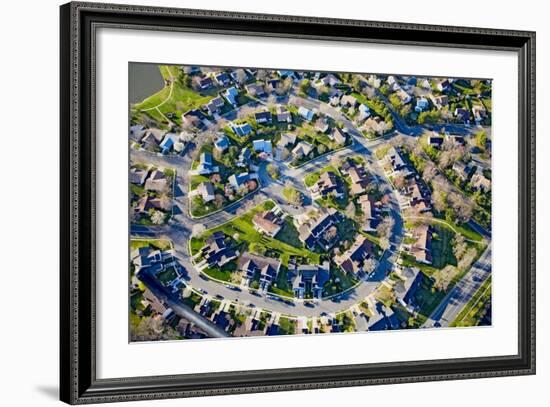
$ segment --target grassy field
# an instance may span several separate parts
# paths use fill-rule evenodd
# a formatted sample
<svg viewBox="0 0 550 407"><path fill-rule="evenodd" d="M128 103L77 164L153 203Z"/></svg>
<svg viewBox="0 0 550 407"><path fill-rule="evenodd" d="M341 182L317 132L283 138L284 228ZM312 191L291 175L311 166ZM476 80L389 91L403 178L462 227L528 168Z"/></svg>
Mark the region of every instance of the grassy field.
<svg viewBox="0 0 550 407"><path fill-rule="evenodd" d="M441 225L435 224L433 227L434 233L432 239L432 244L431 251L433 259L432 260L432 265L436 268L440 269L449 264L455 266L457 265L457 260L454 255L452 241L455 235L450 229Z"/></svg>
<svg viewBox="0 0 550 407"><path fill-rule="evenodd" d="M434 283L432 279L424 278L424 280L414 296L415 301L418 306L418 315L414 322L414 326L418 327L422 325L432 313L445 296L447 292L436 290L433 286Z"/></svg>
<svg viewBox="0 0 550 407"><path fill-rule="evenodd" d="M146 247L150 246L156 249L165 250L171 249L171 242L166 239L131 239L130 243L131 251L142 247Z"/></svg>
<svg viewBox="0 0 550 407"><path fill-rule="evenodd" d="M290 217L287 217L284 222L283 226L279 232L276 236L277 239L294 247L299 248L303 248L303 243L299 239L299 234Z"/></svg>
<svg viewBox="0 0 550 407"><path fill-rule="evenodd" d="M355 285L358 281L351 275L349 275L338 268L331 268L330 273L330 279L325 284L323 288L323 296L327 296L336 294L346 290Z"/></svg>
<svg viewBox="0 0 550 407"><path fill-rule="evenodd" d="M270 286L269 291L282 296L295 297L292 289L288 282L288 272L286 268L281 268L281 269L274 284Z"/></svg>
<svg viewBox="0 0 550 407"><path fill-rule="evenodd" d="M139 103L133 105L133 109L137 111L145 111L153 118L161 122L165 120L165 115L174 112L177 116L176 122L181 123L181 114L191 109L195 109L203 105L213 98L212 96L202 95L194 90L186 87L180 81L174 80L170 86L166 86L162 89ZM172 75L177 75L177 67L167 66L159 66L162 76L166 79L172 79ZM159 109L154 109L157 105Z"/></svg>
<svg viewBox="0 0 550 407"><path fill-rule="evenodd" d="M191 249L193 254L204 245L206 238L217 231L221 231L229 236L237 236L237 242L244 243L247 247L253 243L259 246L277 253L284 266L288 266L288 260L290 255L308 258L312 264L319 264L319 254L314 253L304 248L293 246L280 240L263 235L256 230L252 222L253 216L258 212L271 209L276 204L272 201L266 201L240 216L233 219L229 222L207 231L199 237L193 237L191 240Z"/></svg>
<svg viewBox="0 0 550 407"><path fill-rule="evenodd" d="M308 187L310 187L316 183L319 179L321 174L331 171L335 173L336 175L340 177L341 175L339 171L333 166L326 166L320 170L309 174L304 178L304 184Z"/></svg>

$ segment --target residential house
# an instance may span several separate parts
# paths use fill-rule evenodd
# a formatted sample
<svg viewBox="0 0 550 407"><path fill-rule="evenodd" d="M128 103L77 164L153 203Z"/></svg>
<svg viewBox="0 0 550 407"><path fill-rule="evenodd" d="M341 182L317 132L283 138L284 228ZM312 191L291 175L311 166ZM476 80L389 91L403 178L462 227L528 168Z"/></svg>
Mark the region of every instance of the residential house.
<svg viewBox="0 0 550 407"><path fill-rule="evenodd" d="M352 95L343 95L340 100L340 105L343 107L352 108L356 107L356 106L358 103L357 99Z"/></svg>
<svg viewBox="0 0 550 407"><path fill-rule="evenodd" d="M309 154L313 151L314 147L314 146L309 143L305 141L300 141L294 148L292 151L292 155L296 158L300 158L309 156Z"/></svg>
<svg viewBox="0 0 550 407"><path fill-rule="evenodd" d="M226 100L226 101L234 107L237 107L238 105L237 97L239 96L239 92L238 91L235 87L230 87L232 88L229 88L221 94Z"/></svg>
<svg viewBox="0 0 550 407"><path fill-rule="evenodd" d="M272 120L272 116L271 112L266 110L266 111L257 112L255 115L255 119L258 124L271 124Z"/></svg>
<svg viewBox="0 0 550 407"><path fill-rule="evenodd" d="M333 140L339 145L345 145L345 144L347 140L347 132L339 127L335 126L331 134Z"/></svg>
<svg viewBox="0 0 550 407"><path fill-rule="evenodd" d="M264 89L264 85L260 83L253 83L245 86L245 88L249 94L249 95L253 97L257 97L261 98L266 96L265 90Z"/></svg>
<svg viewBox="0 0 550 407"><path fill-rule="evenodd" d="M289 282L292 287L295 297L302 299L311 296L312 298L321 299L323 296L323 288L330 276L330 265L328 261L326 261L321 264L315 265L306 264L295 266L295 268L289 271Z"/></svg>
<svg viewBox="0 0 550 407"><path fill-rule="evenodd" d="M411 103L412 98L405 90L401 89L399 89L396 93L402 104L408 104L410 101Z"/></svg>
<svg viewBox="0 0 550 407"><path fill-rule="evenodd" d="M204 203L207 203L214 200L215 198L215 190L214 185L210 182L203 182L198 185L196 189L197 193L201 196Z"/></svg>
<svg viewBox="0 0 550 407"><path fill-rule="evenodd" d="M376 212L372 199L366 194L360 196L357 201L362 212L364 221L362 227L363 231L367 232L371 232L375 230Z"/></svg>
<svg viewBox="0 0 550 407"><path fill-rule="evenodd" d="M416 103L415 110L416 112L420 112L425 111L429 109L429 103L427 99L423 97L416 99Z"/></svg>
<svg viewBox="0 0 550 407"><path fill-rule="evenodd" d="M205 129L210 123L204 113L198 109L193 109L186 112L182 114L182 121L185 125L196 127L200 129Z"/></svg>
<svg viewBox="0 0 550 407"><path fill-rule="evenodd" d="M325 133L329 130L329 126L328 122L325 117L321 117L323 118L320 118L316 121L314 126L317 131L321 133Z"/></svg>
<svg viewBox="0 0 550 407"><path fill-rule="evenodd" d="M305 245L308 249L312 250L318 243L326 248L327 244L323 238L324 233L332 226L341 221L342 215L334 209L330 208L315 220L298 226L299 238Z"/></svg>
<svg viewBox="0 0 550 407"><path fill-rule="evenodd" d="M238 262L238 270L244 273L244 275L247 280L249 285L251 281L256 280L259 282L259 288L262 292L266 292L274 281L275 281L279 273L281 266L281 262L276 259L247 252L243 253Z"/></svg>
<svg viewBox="0 0 550 407"><path fill-rule="evenodd" d="M130 183L138 185L143 185L146 179L148 174L148 170L146 169L142 169L134 167L133 166L130 170Z"/></svg>
<svg viewBox="0 0 550 407"><path fill-rule="evenodd" d="M223 152L227 149L228 149L230 144L229 141L228 137L224 134L223 134L218 137L214 143L214 146L218 151Z"/></svg>
<svg viewBox="0 0 550 407"><path fill-rule="evenodd" d="M437 83L436 87L440 92L444 92L448 90L450 86L450 82L446 79Z"/></svg>
<svg viewBox="0 0 550 407"><path fill-rule="evenodd" d="M244 173L236 174L232 174L228 179L230 186L237 190L243 186L249 181L254 178L247 172L242 172Z"/></svg>
<svg viewBox="0 0 550 407"><path fill-rule="evenodd" d="M156 150L164 137L165 131L158 129L147 129L141 139L141 143L144 149Z"/></svg>
<svg viewBox="0 0 550 407"><path fill-rule="evenodd" d="M318 181L309 188L311 190L313 199L326 198L330 195L338 199L344 196L345 191L342 180L335 173L331 171L326 171L321 174Z"/></svg>
<svg viewBox="0 0 550 407"><path fill-rule="evenodd" d="M252 132L252 128L249 123L245 122L245 123L238 124L232 123L231 122L230 127L234 133L236 135L240 137L244 137L251 133Z"/></svg>
<svg viewBox="0 0 550 407"><path fill-rule="evenodd" d="M195 79L197 86L200 90L206 90L214 86L214 82L210 76L204 76L202 77L196 77Z"/></svg>
<svg viewBox="0 0 550 407"><path fill-rule="evenodd" d="M454 116L459 120L463 122L468 123L470 118L470 111L467 109L461 107L457 107L454 112Z"/></svg>
<svg viewBox="0 0 550 407"><path fill-rule="evenodd" d="M448 105L449 104L449 100L447 95L441 95L437 96L431 96L432 101L437 108L440 109L443 107Z"/></svg>
<svg viewBox="0 0 550 407"><path fill-rule="evenodd" d="M327 86L328 87L332 87L340 83L340 80L334 74L330 73L328 73L328 74L321 78L317 81L314 82L314 86L317 87Z"/></svg>
<svg viewBox="0 0 550 407"><path fill-rule="evenodd" d="M198 265L199 268L210 267L223 267L224 265L237 258L238 252L226 244L226 237L224 233L220 231L213 234L206 239L206 244L200 250L197 257L202 259Z"/></svg>
<svg viewBox="0 0 550 407"><path fill-rule="evenodd" d="M308 121L312 121L314 117L314 112L302 106L300 106L298 110L298 114L305 120Z"/></svg>
<svg viewBox="0 0 550 407"><path fill-rule="evenodd" d="M369 118L371 114L368 106L364 104L360 104L357 109L358 113L355 119L356 121L361 122L362 122Z"/></svg>
<svg viewBox="0 0 550 407"><path fill-rule="evenodd" d="M225 88L226 87L231 83L231 79L229 75L225 72L221 72L214 75L214 77L215 80L218 84L219 85Z"/></svg>
<svg viewBox="0 0 550 407"><path fill-rule="evenodd" d="M240 167L244 168L249 166L251 157L251 151L249 147L244 147L241 151L238 159L237 166Z"/></svg>
<svg viewBox="0 0 550 407"><path fill-rule="evenodd" d="M282 227L284 222L284 219L281 212L275 208L272 210L259 212L255 214L252 220L255 227L258 231L271 237L275 237Z"/></svg>
<svg viewBox="0 0 550 407"><path fill-rule="evenodd" d="M165 174L159 169L156 169L151 172L145 183L145 189L149 191L160 192L158 193L165 192L169 189L168 180Z"/></svg>
<svg viewBox="0 0 550 407"><path fill-rule="evenodd" d="M279 140L276 145L281 148L285 148L285 147L290 145L291 147L296 141L296 135L291 133L282 133Z"/></svg>
<svg viewBox="0 0 550 407"><path fill-rule="evenodd" d="M399 273L401 276L402 280L395 284L394 289L399 303L406 308L410 310L410 307L415 307L416 303L416 294L423 282L425 277L424 273L415 267L411 268L408 267Z"/></svg>
<svg viewBox="0 0 550 407"><path fill-rule="evenodd" d="M452 169L456 174L462 181L466 181L470 175L472 168L464 163L460 161L457 161L453 163Z"/></svg>
<svg viewBox="0 0 550 407"><path fill-rule="evenodd" d="M133 250L130 255L130 258L135 267L135 274L139 276L139 273L146 272L155 275L164 270L171 267L177 267L177 263L176 263L173 250L166 250L162 251L158 249L155 249L149 246L144 246Z"/></svg>
<svg viewBox="0 0 550 407"><path fill-rule="evenodd" d="M219 172L219 167L214 165L212 154L208 152L201 153L199 158L199 162L195 170L189 171L190 175L207 175Z"/></svg>
<svg viewBox="0 0 550 407"><path fill-rule="evenodd" d="M369 177L364 167L362 166L351 166L348 171L348 175L351 181L350 191L352 195L360 195L366 193L366 188L369 183Z"/></svg>
<svg viewBox="0 0 550 407"><path fill-rule="evenodd" d="M212 115L216 113L219 113L225 104L225 102L223 98L219 96L217 96L209 101L205 106L206 109L209 114Z"/></svg>
<svg viewBox="0 0 550 407"><path fill-rule="evenodd" d="M162 196L149 199L150 206L154 208L165 212L170 212L172 209L172 199L165 195Z"/></svg>
<svg viewBox="0 0 550 407"><path fill-rule="evenodd" d="M174 146L175 142L179 139L175 133L167 133L160 144L159 147L161 150L162 154L166 154L170 152Z"/></svg>
<svg viewBox="0 0 550 407"><path fill-rule="evenodd" d="M290 111L289 111L285 108L281 106L278 106L277 109L276 114L276 118L279 123L285 122L287 123L291 123L292 121L292 117Z"/></svg>
<svg viewBox="0 0 550 407"><path fill-rule="evenodd" d="M397 174L401 173L403 176L408 177L414 174L408 166L401 155L395 147L391 147L388 151L386 156L391 166L393 174Z"/></svg>
<svg viewBox="0 0 550 407"><path fill-rule="evenodd" d="M408 198L408 202L411 208L412 208L419 212L426 212L430 210L430 205L431 201L430 192L428 188L424 185L419 183L416 179L411 179L405 189L405 194Z"/></svg>
<svg viewBox="0 0 550 407"><path fill-rule="evenodd" d="M444 137L436 133L432 133L428 138L428 143L429 145L439 149L442 145L444 141Z"/></svg>
<svg viewBox="0 0 550 407"><path fill-rule="evenodd" d="M262 139L258 140L254 140L253 143L253 148L255 152L264 153L268 155L271 155L272 151L272 145L271 140L267 140Z"/></svg>
<svg viewBox="0 0 550 407"><path fill-rule="evenodd" d="M431 243L432 233L430 225L423 224L418 226L413 230L412 234L415 241L410 250L411 254L415 257L416 261L427 264L432 264Z"/></svg>
<svg viewBox="0 0 550 407"><path fill-rule="evenodd" d="M477 123L478 122L479 122L486 118L487 118L487 111L485 107L480 104L476 104L472 106L472 112Z"/></svg>
<svg viewBox="0 0 550 407"><path fill-rule="evenodd" d="M447 133L446 132L445 137L446 140L450 140L453 144L458 145L464 146L466 145L466 141L463 135L457 134L453 134Z"/></svg>
<svg viewBox="0 0 550 407"><path fill-rule="evenodd" d="M374 244L364 236L359 234L355 241L349 249L343 253L337 256L335 256L334 261L339 267L347 273L362 277L372 272L373 270L369 268L367 261L375 262L374 257Z"/></svg>
<svg viewBox="0 0 550 407"><path fill-rule="evenodd" d="M130 127L129 132L129 139L137 143L139 143L141 140L146 131L146 128L142 125L137 124L139 125L134 125Z"/></svg>
<svg viewBox="0 0 550 407"><path fill-rule="evenodd" d="M368 325L368 331L376 331L398 329L399 327L399 321L395 313L392 308L386 306L380 303L377 303L374 314L369 318Z"/></svg>
<svg viewBox="0 0 550 407"><path fill-rule="evenodd" d="M483 175L482 171L476 171L476 172L472 177L472 178L470 182L471 185L474 190L481 190L485 192L487 192L491 190L491 180L487 178Z"/></svg>

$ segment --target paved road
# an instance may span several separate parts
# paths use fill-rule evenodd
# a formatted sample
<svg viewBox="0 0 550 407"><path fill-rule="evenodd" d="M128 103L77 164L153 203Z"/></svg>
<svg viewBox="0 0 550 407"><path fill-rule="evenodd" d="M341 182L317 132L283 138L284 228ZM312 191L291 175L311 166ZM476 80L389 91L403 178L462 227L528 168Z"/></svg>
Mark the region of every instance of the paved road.
<svg viewBox="0 0 550 407"><path fill-rule="evenodd" d="M423 326L424 327L444 326L445 327L452 323L463 308L467 305L470 300L485 281L491 274L491 245L489 245L485 251L467 273L463 277L449 292L430 316Z"/></svg>

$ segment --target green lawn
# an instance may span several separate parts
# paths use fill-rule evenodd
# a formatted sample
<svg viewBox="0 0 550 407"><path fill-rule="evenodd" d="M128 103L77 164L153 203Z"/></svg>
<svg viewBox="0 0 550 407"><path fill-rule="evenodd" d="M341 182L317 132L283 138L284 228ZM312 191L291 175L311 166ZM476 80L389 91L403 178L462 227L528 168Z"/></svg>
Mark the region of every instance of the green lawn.
<svg viewBox="0 0 550 407"><path fill-rule="evenodd" d="M166 86L162 89L139 103L132 106L137 112L152 108L161 104L158 108L162 114L176 113L177 117L177 122L181 122L181 114L191 109L197 108L203 105L214 97L207 95L203 95L196 91L186 87L178 81L174 81L171 86ZM157 108L153 110L147 110L148 115L161 122L165 119L158 113ZM158 66L164 78L169 78L170 75L166 72L166 69L173 71L174 67ZM176 75L176 72L171 73Z"/></svg>
<svg viewBox="0 0 550 407"><path fill-rule="evenodd" d="M288 318L284 317L281 316L279 320L279 329L280 329L279 333L283 335L291 335L296 333L296 321Z"/></svg>
<svg viewBox="0 0 550 407"><path fill-rule="evenodd" d="M131 251L142 247L146 247L150 246L156 249L165 250L171 249L171 242L166 239L131 239L130 243Z"/></svg>
<svg viewBox="0 0 550 407"><path fill-rule="evenodd" d="M457 265L457 260L453 253L453 246L452 241L455 235L450 229L441 225L436 224L433 225L432 244L431 248L432 258L432 265L436 268L440 269L449 264L455 266Z"/></svg>
<svg viewBox="0 0 550 407"><path fill-rule="evenodd" d="M318 181L320 177L320 173L316 172L314 172L309 174L304 178L304 182L307 187L311 187L313 185Z"/></svg>
<svg viewBox="0 0 550 407"><path fill-rule="evenodd" d="M391 146L388 144L386 144L376 149L374 152L375 157L379 160L381 160L385 157Z"/></svg>
<svg viewBox="0 0 550 407"><path fill-rule="evenodd" d="M303 248L303 243L299 239L299 234L290 217L287 217L284 222L283 226L279 232L276 236L276 240L277 239L294 247L299 248Z"/></svg>
<svg viewBox="0 0 550 407"><path fill-rule="evenodd" d="M325 284L323 288L323 296L327 296L336 294L346 290L355 285L358 281L351 275L349 275L338 268L335 267L330 269L330 278Z"/></svg>
<svg viewBox="0 0 550 407"><path fill-rule="evenodd" d="M191 240L191 248L194 255L198 248L203 246L207 237L218 231L222 231L229 236L237 236L237 243L244 243L247 247L253 243L259 246L272 251L278 253L284 266L288 266L288 257L292 255L308 258L312 264L319 264L319 254L314 253L304 248L295 247L276 238L265 236L258 232L253 226L252 219L257 212L271 209L276 204L270 200L259 205L242 215L232 219L230 222L209 230L199 237L193 237Z"/></svg>
<svg viewBox="0 0 550 407"><path fill-rule="evenodd" d="M288 279L288 272L285 266L280 271L274 284L270 286L269 291L276 294L289 297L294 297L293 289L289 286Z"/></svg>
<svg viewBox="0 0 550 407"><path fill-rule="evenodd" d="M445 296L447 292L436 290L433 286L434 283L432 279L428 278L424 278L424 280L414 296L415 302L419 306L418 315L414 322L414 326L418 327L422 325L432 313Z"/></svg>

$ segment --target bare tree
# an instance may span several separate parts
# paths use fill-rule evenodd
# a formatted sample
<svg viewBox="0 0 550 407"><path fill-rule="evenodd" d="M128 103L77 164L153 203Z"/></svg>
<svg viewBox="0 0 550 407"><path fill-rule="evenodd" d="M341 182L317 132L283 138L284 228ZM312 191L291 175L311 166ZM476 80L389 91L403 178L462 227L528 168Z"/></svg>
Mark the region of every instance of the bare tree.
<svg viewBox="0 0 550 407"><path fill-rule="evenodd" d="M468 247L466 243L465 238L462 234L458 233L460 234L456 234L454 239L453 246L453 253L456 259L460 260L466 252L466 251Z"/></svg>
<svg viewBox="0 0 550 407"><path fill-rule="evenodd" d="M257 80L262 81L267 78L267 71L263 69L258 69L256 76Z"/></svg>
<svg viewBox="0 0 550 407"><path fill-rule="evenodd" d="M378 234L380 238L389 238L395 222L393 218L389 216L387 216L379 223L376 229Z"/></svg>
<svg viewBox="0 0 550 407"><path fill-rule="evenodd" d="M442 212L445 210L446 206L446 193L438 189L435 189L432 196L434 207L438 212Z"/></svg>
<svg viewBox="0 0 550 407"><path fill-rule="evenodd" d="M352 200L348 205L345 210L345 214L347 218L353 219L355 215L356 211L355 205L354 204Z"/></svg>
<svg viewBox="0 0 550 407"><path fill-rule="evenodd" d="M422 176L425 182L430 183L437 174L437 170L434 164L430 161L427 161Z"/></svg>
<svg viewBox="0 0 550 407"><path fill-rule="evenodd" d="M242 85L246 82L247 78L247 76L246 72L242 69L237 69L235 72L235 78L236 82L240 85Z"/></svg>

